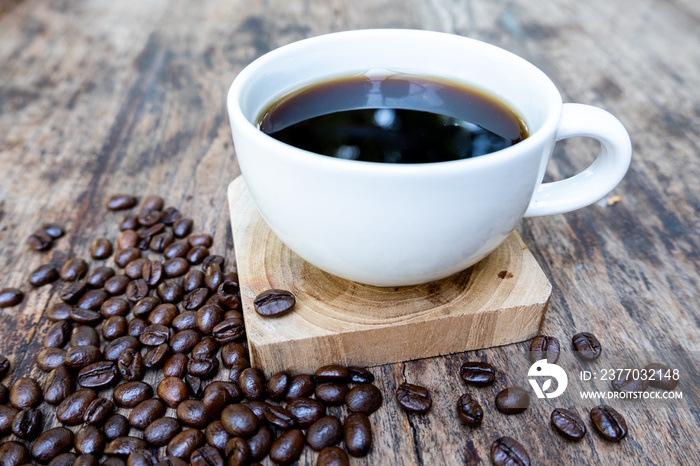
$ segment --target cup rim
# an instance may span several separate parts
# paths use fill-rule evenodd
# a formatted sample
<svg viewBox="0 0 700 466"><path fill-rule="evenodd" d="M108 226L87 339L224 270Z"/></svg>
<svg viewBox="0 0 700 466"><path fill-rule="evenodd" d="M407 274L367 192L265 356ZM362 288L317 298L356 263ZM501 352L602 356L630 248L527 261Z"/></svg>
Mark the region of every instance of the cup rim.
<svg viewBox="0 0 700 466"><path fill-rule="evenodd" d="M464 36L442 32L412 29L359 29L323 34L303 39L281 46L262 55L247 65L234 79L227 94L227 107L231 126L246 131L255 142L270 150L285 150L285 156L293 157L295 162L304 163L322 164L329 169L341 169L345 171L373 172L377 173L424 174L428 171L452 171L456 169L478 169L479 166L506 162L510 159L516 158L543 143L551 134L555 134L561 115L562 101L561 94L548 76L536 66L514 53L493 44ZM477 157L447 161L406 164L394 163L382 163L335 158L298 148L280 141L259 130L244 114L240 104L240 96L244 85L261 67L283 55L291 54L320 42L331 40L372 36L377 40L396 40L405 35L417 36L448 36L454 40L475 43L484 48L489 48L496 53L507 56L540 75L549 95L555 99L543 122L535 132L529 134L526 139L506 148Z"/></svg>

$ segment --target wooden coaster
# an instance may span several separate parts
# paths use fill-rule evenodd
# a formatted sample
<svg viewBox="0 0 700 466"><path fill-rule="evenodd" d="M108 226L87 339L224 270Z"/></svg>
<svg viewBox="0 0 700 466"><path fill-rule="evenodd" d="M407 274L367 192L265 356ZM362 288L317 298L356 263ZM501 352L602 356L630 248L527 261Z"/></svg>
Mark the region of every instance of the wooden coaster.
<svg viewBox="0 0 700 466"><path fill-rule="evenodd" d="M469 269L442 280L423 285L394 288L373 287L345 280L322 271L301 259L284 245L269 228L257 211L243 179L239 177L229 185L228 194L236 259L240 283L242 304L252 365L263 369L267 377L280 370L312 373L320 366L333 363L348 365L371 366L496 346L530 339L537 334L546 312L551 292L551 284L515 231L489 256ZM263 318L254 311L253 301L256 295L270 288L290 290L296 297L295 309L289 314L276 318Z"/></svg>

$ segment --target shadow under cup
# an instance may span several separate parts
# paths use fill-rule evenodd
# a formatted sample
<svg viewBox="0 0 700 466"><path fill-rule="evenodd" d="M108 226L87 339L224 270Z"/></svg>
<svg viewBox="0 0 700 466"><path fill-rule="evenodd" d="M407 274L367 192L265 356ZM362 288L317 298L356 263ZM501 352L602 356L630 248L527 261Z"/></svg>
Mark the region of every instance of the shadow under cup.
<svg viewBox="0 0 700 466"><path fill-rule="evenodd" d="M553 146L562 109L561 96L549 78L528 62L498 47L454 35L423 31L397 30L368 30L331 34L297 42L272 51L255 61L240 73L229 90L228 107L234 143L241 171L256 206L274 233L301 258L325 271L350 280L377 286L413 285L443 278L469 267L487 255L505 239L525 213L537 186L541 183ZM525 120L530 137L508 148L481 157L447 162L405 165L353 161L321 156L281 143L255 127L261 112L280 97L312 83L360 73L404 74L440 78L463 83L482 90L506 104Z"/></svg>

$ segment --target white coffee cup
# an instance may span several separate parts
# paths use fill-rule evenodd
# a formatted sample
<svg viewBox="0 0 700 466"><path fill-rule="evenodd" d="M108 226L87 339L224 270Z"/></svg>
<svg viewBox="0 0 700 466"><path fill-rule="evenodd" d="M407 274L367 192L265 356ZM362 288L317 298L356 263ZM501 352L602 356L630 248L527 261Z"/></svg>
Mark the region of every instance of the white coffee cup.
<svg viewBox="0 0 700 466"><path fill-rule="evenodd" d="M598 201L615 187L627 171L632 154L629 136L619 120L600 108L578 104L562 104L562 97L550 79L530 63L498 47L460 36L419 30L359 30L323 35L283 46L255 60L236 77L229 91L227 104L234 143L241 171L259 212L279 239L304 260L329 273L357 282L379 286L413 285L443 278L469 267L488 255L512 232L523 216L541 216L571 211ZM415 164L375 163L341 159L311 153L283 143L261 132L256 125L261 112L280 97L315 82L365 72L381 72L445 78L482 89L508 105L524 118L530 137L508 148L476 158L437 163ZM601 151L595 161L581 173L559 182L541 183L556 140L577 136L590 137L600 142Z"/></svg>

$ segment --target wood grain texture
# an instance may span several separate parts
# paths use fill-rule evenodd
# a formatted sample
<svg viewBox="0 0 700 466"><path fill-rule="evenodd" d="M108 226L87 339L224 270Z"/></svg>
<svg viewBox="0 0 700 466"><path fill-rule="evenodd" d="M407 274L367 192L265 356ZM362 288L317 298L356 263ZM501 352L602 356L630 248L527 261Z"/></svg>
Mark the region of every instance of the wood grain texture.
<svg viewBox="0 0 700 466"><path fill-rule="evenodd" d="M619 444L606 443L591 431L580 444L564 441L547 424L553 404L535 401L526 412L511 418L496 413L492 399L506 385L527 384L519 372L527 365L527 343L372 368L387 402L371 419L376 437L371 455L352 464L440 465L489 463L488 450L493 439L505 434L521 440L537 464L697 464L700 460L696 439L699 428L700 274L700 93L700 10L693 0L608 0L541 2L502 0L487 2L443 0L268 0L264 2L209 0L128 0L113 2L23 0L0 14L0 286L20 286L28 295L20 306L0 310L0 354L10 357L14 368L5 385L24 375L44 377L33 364L48 324L43 312L59 291L55 286L32 291L25 281L29 272L44 262L60 264L73 255L86 257L91 239L115 234L114 225L120 217L101 208L107 196L116 192L157 193L195 218L198 229L214 234L216 252L234 260L225 189L238 172L225 110L225 92L238 71L258 55L294 40L331 31L372 27L406 27L445 31L485 40L520 54L550 75L568 101L599 105L619 117L630 133L634 148L631 170L614 192L620 202L598 204L569 214L524 220L517 230L554 287L542 332L562 340L566 367L572 377L580 368L598 369L615 363L618 348L681 365L683 404L614 400L609 403L628 417L630 436ZM595 147L587 141L574 140L558 145L548 169L548 179L561 179L580 170L593 160ZM391 393L405 380L430 387L435 405L428 416L408 416L397 407ZM484 359L502 370L494 388L467 389L457 377L460 364L467 359ZM584 366L567 349L572 334L588 330L598 335L606 351L600 362ZM44 221L59 221L69 232L47 253L28 252L23 241ZM479 429L464 428L453 413L455 400L467 390L481 401L486 419ZM583 416L598 402L580 400L573 407ZM316 453L306 450L299 464L313 464ZM50 410L45 415L47 428L56 423Z"/></svg>
<svg viewBox="0 0 700 466"><path fill-rule="evenodd" d="M445 279L418 286L385 288L363 285L336 277L322 271L298 257L277 238L259 214L243 178L239 177L229 185L228 195L245 324L252 366L261 368L268 377L282 370L311 374L319 367L330 364L368 367L503 345L530 339L537 335L545 315L552 287L515 231L489 256L471 268ZM293 312L276 318L263 318L255 311L253 301L258 294L269 289L291 290L297 300Z"/></svg>

